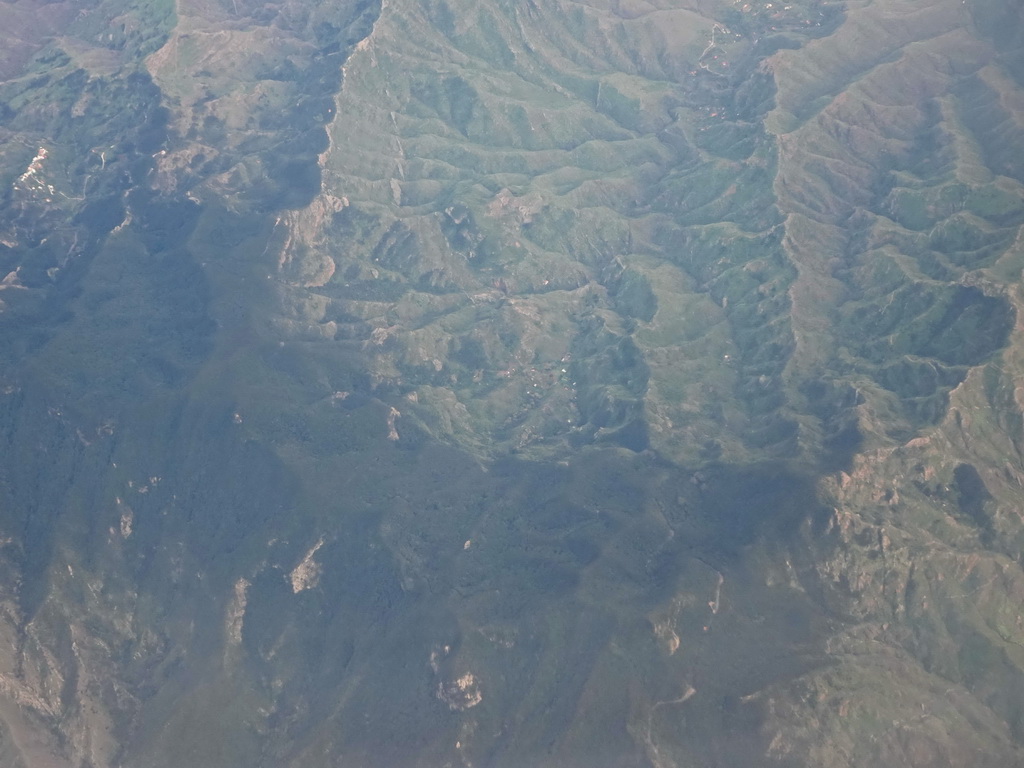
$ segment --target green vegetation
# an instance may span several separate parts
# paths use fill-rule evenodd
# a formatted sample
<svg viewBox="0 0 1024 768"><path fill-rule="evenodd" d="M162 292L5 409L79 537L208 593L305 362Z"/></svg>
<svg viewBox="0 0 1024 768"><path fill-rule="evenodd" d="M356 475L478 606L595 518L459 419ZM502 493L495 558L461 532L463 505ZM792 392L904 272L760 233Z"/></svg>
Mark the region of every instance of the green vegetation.
<svg viewBox="0 0 1024 768"><path fill-rule="evenodd" d="M181 3L95 0L73 13L42 3L33 25L15 7L0 9L0 565L0 630L13 640L0 655L0 763L199 766L673 765L871 767L1006 766L1022 762L1021 486L1024 425L1018 321L1024 216L1018 15L999 2L703 3L698 11L659 5L435 0Z"/></svg>

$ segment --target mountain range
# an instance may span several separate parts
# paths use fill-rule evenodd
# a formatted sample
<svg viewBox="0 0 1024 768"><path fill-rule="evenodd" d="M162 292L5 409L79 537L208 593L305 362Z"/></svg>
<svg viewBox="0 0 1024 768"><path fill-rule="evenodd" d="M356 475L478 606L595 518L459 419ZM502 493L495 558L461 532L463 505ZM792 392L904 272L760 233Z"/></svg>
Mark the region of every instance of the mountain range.
<svg viewBox="0 0 1024 768"><path fill-rule="evenodd" d="M1024 764L1024 328L1024 7L1012 0L322 0L0 0L0 765L11 768L432 768L436 767L1003 768Z"/></svg>

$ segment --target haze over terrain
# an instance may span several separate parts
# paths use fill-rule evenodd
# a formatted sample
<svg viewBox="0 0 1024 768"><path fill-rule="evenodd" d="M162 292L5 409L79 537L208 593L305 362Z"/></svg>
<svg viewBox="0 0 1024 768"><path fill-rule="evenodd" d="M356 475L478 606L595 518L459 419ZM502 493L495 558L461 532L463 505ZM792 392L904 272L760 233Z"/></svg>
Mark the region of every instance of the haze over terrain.
<svg viewBox="0 0 1024 768"><path fill-rule="evenodd" d="M0 0L0 766L7 768L433 768L438 767L1003 768L1024 765L1024 332L1024 7L1012 0L386 0Z"/></svg>

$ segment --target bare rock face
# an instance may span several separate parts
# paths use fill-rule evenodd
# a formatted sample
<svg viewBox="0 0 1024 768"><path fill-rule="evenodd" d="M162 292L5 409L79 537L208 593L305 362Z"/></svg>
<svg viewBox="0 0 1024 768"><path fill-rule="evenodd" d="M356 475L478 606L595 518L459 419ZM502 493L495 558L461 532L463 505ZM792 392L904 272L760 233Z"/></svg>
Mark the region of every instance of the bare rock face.
<svg viewBox="0 0 1024 768"><path fill-rule="evenodd" d="M14 768L424 766L1002 767L1024 764L1023 345L1019 320L1024 214L1024 16L1008 0L860 0L843 3L624 2L127 0L39 3L0 3L0 765Z"/></svg>

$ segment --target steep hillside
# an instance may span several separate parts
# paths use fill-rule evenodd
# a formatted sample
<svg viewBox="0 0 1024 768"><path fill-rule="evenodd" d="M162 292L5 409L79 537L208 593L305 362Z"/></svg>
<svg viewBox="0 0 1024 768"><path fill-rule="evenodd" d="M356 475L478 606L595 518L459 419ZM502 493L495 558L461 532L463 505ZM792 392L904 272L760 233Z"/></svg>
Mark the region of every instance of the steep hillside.
<svg viewBox="0 0 1024 768"><path fill-rule="evenodd" d="M1024 263L1024 15L1010 0L796 0L790 4L695 0L387 0L90 0L86 3L0 3L0 711L0 763L14 768L432 766L1000 767L1024 764L1024 411L1021 271Z"/></svg>

